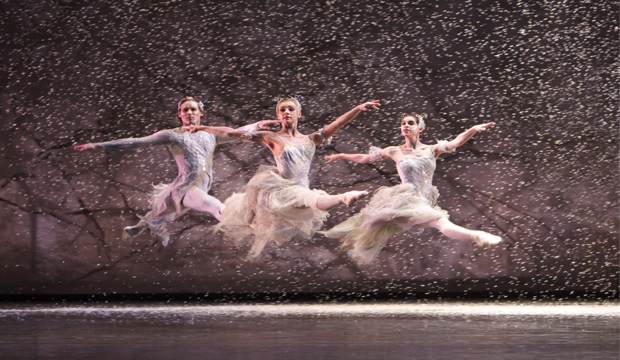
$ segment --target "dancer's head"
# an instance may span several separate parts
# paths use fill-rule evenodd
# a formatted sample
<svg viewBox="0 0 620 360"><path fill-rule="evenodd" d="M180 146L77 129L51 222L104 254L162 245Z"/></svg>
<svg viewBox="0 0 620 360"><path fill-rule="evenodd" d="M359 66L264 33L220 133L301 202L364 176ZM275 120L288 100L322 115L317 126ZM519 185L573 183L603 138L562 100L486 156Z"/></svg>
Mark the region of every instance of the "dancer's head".
<svg viewBox="0 0 620 360"><path fill-rule="evenodd" d="M401 134L405 136L416 134L418 134L425 128L425 124L424 119L428 116L425 114L421 114L413 113L410 115L403 115L401 122Z"/></svg>
<svg viewBox="0 0 620 360"><path fill-rule="evenodd" d="M195 125L200 125L201 118L205 115L203 103L197 99L190 97L183 97L178 103L178 116L184 126Z"/></svg>
<svg viewBox="0 0 620 360"><path fill-rule="evenodd" d="M288 97L277 99L276 113L278 118L282 123L283 126L292 126L292 124L296 124L298 120L301 115L301 104L296 98Z"/></svg>

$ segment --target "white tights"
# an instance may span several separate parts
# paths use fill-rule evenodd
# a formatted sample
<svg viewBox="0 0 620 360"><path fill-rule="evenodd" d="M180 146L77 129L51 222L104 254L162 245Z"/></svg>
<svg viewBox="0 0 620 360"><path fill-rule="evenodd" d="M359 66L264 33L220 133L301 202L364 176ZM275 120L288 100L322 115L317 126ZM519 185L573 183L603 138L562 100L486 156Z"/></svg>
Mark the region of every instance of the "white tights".
<svg viewBox="0 0 620 360"><path fill-rule="evenodd" d="M441 218L429 222L425 224L434 228L438 230L448 237L459 240L473 240L474 231L470 230L457 225L451 222L445 218Z"/></svg>
<svg viewBox="0 0 620 360"><path fill-rule="evenodd" d="M318 196L316 207L320 210L327 210L334 206L339 204L341 203L343 198L343 194L340 194L336 195L323 195L319 197Z"/></svg>
<svg viewBox="0 0 620 360"><path fill-rule="evenodd" d="M196 187L191 187L184 197L183 200L183 204L185 207L200 211L201 212L205 212L210 214L219 221L221 221L220 208L222 205L221 201L214 197L209 195L202 190Z"/></svg>

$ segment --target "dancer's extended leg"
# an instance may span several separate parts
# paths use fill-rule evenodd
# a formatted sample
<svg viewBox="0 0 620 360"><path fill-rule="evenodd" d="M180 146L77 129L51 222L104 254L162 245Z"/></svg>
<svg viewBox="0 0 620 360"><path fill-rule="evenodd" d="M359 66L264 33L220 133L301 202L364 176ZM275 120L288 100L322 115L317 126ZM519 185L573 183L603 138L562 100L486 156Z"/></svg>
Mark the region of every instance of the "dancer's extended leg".
<svg viewBox="0 0 620 360"><path fill-rule="evenodd" d="M131 240L133 238L139 235L148 227L148 223L144 220L140 220L137 224L133 226L129 226L125 227L122 236L122 240L127 241ZM150 211L146 216L148 217L151 213Z"/></svg>
<svg viewBox="0 0 620 360"><path fill-rule="evenodd" d="M321 210L327 210L332 207L341 203L349 206L353 205L356 201L362 197L366 196L369 193L366 191L350 191L345 193L336 195L326 195L320 196L317 200L317 208Z"/></svg>
<svg viewBox="0 0 620 360"><path fill-rule="evenodd" d="M209 195L201 189L194 187L192 187L186 194L183 200L183 205L188 208L211 214L215 218L219 221L221 221L220 206L221 208L222 204L219 200L214 197Z"/></svg>
<svg viewBox="0 0 620 360"><path fill-rule="evenodd" d="M490 234L483 231L474 230L470 230L457 225L445 218L441 218L427 223L425 224L437 229L447 236L459 240L473 240L480 246L499 244L502 240L501 237Z"/></svg>
<svg viewBox="0 0 620 360"><path fill-rule="evenodd" d="M161 238L164 246L168 245L169 239L169 233L166 227L166 221L163 217L159 216L154 216L152 210L143 216L138 216L142 219L136 224L137 225L125 227L123 232L122 239L128 241L137 236L141 234L146 228L150 228L152 234L156 235ZM174 209L170 210L174 212Z"/></svg>

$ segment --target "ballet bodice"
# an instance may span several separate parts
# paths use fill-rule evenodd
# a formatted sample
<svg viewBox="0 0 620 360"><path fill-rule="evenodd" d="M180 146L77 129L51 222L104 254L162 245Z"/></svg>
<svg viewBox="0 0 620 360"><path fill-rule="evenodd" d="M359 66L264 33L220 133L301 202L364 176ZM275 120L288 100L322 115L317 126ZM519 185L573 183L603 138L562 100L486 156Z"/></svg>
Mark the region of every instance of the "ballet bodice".
<svg viewBox="0 0 620 360"><path fill-rule="evenodd" d="M408 155L410 156L404 156L397 164L397 169L402 183L408 183L412 184L424 194L430 192L432 188L432 179L436 166L435 156L418 157Z"/></svg>
<svg viewBox="0 0 620 360"><path fill-rule="evenodd" d="M284 139L282 139L285 145L281 154L274 157L276 162L277 167L281 176L286 179L292 180L301 185L308 187L309 183L308 175L310 168L311 162L315 153L316 147L313 141L301 144L284 141Z"/></svg>

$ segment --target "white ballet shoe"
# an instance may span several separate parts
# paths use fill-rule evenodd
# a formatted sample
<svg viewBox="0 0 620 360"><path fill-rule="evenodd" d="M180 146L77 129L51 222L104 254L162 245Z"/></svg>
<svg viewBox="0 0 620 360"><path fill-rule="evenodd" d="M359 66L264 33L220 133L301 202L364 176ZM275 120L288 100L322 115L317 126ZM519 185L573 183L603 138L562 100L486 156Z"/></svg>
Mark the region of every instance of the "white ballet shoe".
<svg viewBox="0 0 620 360"><path fill-rule="evenodd" d="M490 245L494 245L498 244L502 242L502 238L498 236L493 235L483 231L472 231L473 233L473 239L477 244L477 245L482 247Z"/></svg>
<svg viewBox="0 0 620 360"><path fill-rule="evenodd" d="M146 222L142 221L139 222L139 223L134 226L129 226L124 228L122 236L122 240L124 241L128 241L141 234L148 226Z"/></svg>
<svg viewBox="0 0 620 360"><path fill-rule="evenodd" d="M348 192L343 194L341 202L347 206L352 206L360 199L368 195L368 191L350 191Z"/></svg>
<svg viewBox="0 0 620 360"><path fill-rule="evenodd" d="M170 238L169 233L168 235L167 233L162 236L161 235L162 241L162 245L165 247L169 244L170 240Z"/></svg>

